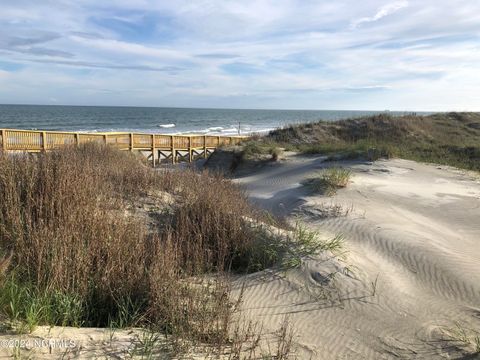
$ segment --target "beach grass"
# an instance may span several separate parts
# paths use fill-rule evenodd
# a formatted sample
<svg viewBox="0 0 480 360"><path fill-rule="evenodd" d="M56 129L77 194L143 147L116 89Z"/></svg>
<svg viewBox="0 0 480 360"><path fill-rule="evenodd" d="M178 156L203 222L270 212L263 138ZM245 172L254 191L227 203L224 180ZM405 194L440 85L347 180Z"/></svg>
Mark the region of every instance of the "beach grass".
<svg viewBox="0 0 480 360"><path fill-rule="evenodd" d="M303 183L311 188L314 192L324 194L328 196L333 196L338 190L347 186L353 173L349 169L333 166L319 171L316 175L309 178Z"/></svg>
<svg viewBox="0 0 480 360"><path fill-rule="evenodd" d="M243 146L243 149L241 155L241 161L261 160L278 161L284 151L274 142L262 141L258 141L259 137L253 137L250 141L246 141Z"/></svg>
<svg viewBox="0 0 480 360"><path fill-rule="evenodd" d="M396 117L386 113L358 118L336 121L319 121L314 123L298 124L272 131L264 137L260 137L251 141L260 144L250 144L250 149L261 148L263 143L270 148L277 147L306 154L320 154L329 156L333 159L356 159L361 158L373 161L379 158L390 158L395 157L409 159L417 161L449 165L466 169L480 171L480 113L441 113L424 116L412 114Z"/></svg>
<svg viewBox="0 0 480 360"><path fill-rule="evenodd" d="M458 343L473 355L480 355L480 331L467 327L462 324L458 322L455 322L453 327L447 330L450 338Z"/></svg>
<svg viewBox="0 0 480 360"><path fill-rule="evenodd" d="M275 224L275 219L252 207L241 189L221 176L190 170L153 171L133 154L90 143L76 148L67 148L33 156L11 156L0 153L0 192L3 197L0 205L0 316L11 329L18 332L30 332L40 325L103 327L116 328L138 326L168 335L170 350L175 353L184 352L190 347L200 343L219 349L230 346L232 321L239 300L231 297L229 274L257 271L280 264L284 249L279 247L272 236L265 242L266 235L246 219L255 219L255 223ZM151 198L151 193L168 194L174 203L159 203L145 212L144 200Z"/></svg>
<svg viewBox="0 0 480 360"><path fill-rule="evenodd" d="M238 258L237 269L242 269L246 272L256 272L266 268L275 268L283 271L294 268L298 268L304 260L319 254L325 251L338 252L342 247L342 240L339 236L331 239L321 239L317 232L311 230L303 223L298 221L287 230L282 230L282 233L269 231L271 227L259 226L255 226L256 234L254 238L255 245L246 249L247 253L240 253ZM244 262L248 259L247 263Z"/></svg>

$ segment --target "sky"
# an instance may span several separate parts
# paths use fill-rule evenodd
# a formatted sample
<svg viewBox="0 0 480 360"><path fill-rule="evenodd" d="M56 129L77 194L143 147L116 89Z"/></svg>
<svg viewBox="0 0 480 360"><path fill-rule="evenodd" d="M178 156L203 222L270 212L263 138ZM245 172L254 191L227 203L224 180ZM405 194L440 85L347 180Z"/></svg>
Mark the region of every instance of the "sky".
<svg viewBox="0 0 480 360"><path fill-rule="evenodd" d="M238 108L447 111L480 111L480 0L335 0L173 0L101 0L0 0L0 103L19 104L48 104Z"/></svg>

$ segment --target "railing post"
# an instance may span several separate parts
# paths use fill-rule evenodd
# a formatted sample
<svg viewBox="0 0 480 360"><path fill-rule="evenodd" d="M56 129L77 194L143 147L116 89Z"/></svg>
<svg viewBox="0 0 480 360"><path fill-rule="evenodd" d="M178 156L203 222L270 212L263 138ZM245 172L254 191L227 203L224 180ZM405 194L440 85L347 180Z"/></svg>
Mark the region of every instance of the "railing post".
<svg viewBox="0 0 480 360"><path fill-rule="evenodd" d="M2 139L2 150L5 151L7 150L7 143L6 134L6 130L2 129L1 131L0 129L0 135Z"/></svg>
<svg viewBox="0 0 480 360"><path fill-rule="evenodd" d="M206 160L207 156L207 137L208 136L204 135L204 157Z"/></svg>
<svg viewBox="0 0 480 360"><path fill-rule="evenodd" d="M155 169L156 165L156 156L157 156L155 140L155 136L156 135L152 134L152 156L153 166Z"/></svg>
<svg viewBox="0 0 480 360"><path fill-rule="evenodd" d="M134 147L134 137L133 133L130 133L130 145L129 143L130 151L132 151L133 153Z"/></svg>
<svg viewBox="0 0 480 360"><path fill-rule="evenodd" d="M189 153L189 162L192 162L192 156L193 152L192 147L192 138L193 137L189 136L189 148L188 146L189 150L188 149Z"/></svg>
<svg viewBox="0 0 480 360"><path fill-rule="evenodd" d="M174 135L172 135L171 138L171 148L172 160L172 164L175 164L176 160L176 153L174 139Z"/></svg>
<svg viewBox="0 0 480 360"><path fill-rule="evenodd" d="M220 145L220 136L217 136L217 147L221 146Z"/></svg>
<svg viewBox="0 0 480 360"><path fill-rule="evenodd" d="M107 145L107 134L104 134L103 136L104 144Z"/></svg>
<svg viewBox="0 0 480 360"><path fill-rule="evenodd" d="M47 142L46 144L47 139L47 135L45 131L42 131L41 135L42 141L42 147L43 151L46 151L47 149Z"/></svg>
<svg viewBox="0 0 480 360"><path fill-rule="evenodd" d="M79 133L75 133L75 143L77 147L80 145Z"/></svg>

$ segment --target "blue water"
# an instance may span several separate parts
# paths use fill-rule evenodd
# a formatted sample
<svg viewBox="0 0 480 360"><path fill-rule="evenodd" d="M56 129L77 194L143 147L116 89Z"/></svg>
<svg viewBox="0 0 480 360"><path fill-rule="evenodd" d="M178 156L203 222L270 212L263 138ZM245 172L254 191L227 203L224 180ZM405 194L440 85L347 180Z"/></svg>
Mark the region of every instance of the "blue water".
<svg viewBox="0 0 480 360"><path fill-rule="evenodd" d="M335 120L379 113L374 111L299 110L249 110L215 109L173 108L134 107L64 106L34 105L0 105L0 128L31 129L73 131L92 132L117 131L160 133L179 133L192 132L206 134L238 134L239 125L242 133L262 132L290 124L322 120ZM390 112L395 115L401 115L403 112Z"/></svg>

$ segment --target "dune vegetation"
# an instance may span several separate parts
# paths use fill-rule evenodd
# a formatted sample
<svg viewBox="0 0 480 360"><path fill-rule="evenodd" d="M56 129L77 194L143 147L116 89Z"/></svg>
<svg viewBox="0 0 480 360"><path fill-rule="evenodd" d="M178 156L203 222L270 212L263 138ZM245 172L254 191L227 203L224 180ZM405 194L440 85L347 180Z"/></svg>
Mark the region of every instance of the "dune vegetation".
<svg viewBox="0 0 480 360"><path fill-rule="evenodd" d="M230 273L242 274L277 266L296 266L301 263L301 257L331 248L330 244L317 244L314 236L299 226L291 230L292 236L281 238L269 230L277 221L251 206L242 190L222 177L192 170L174 170L154 171L133 154L94 144L87 144L78 148L67 148L34 156L11 156L0 153L0 237L0 319L3 327L16 332L30 332L40 325L87 327L143 327L169 336L169 351L178 353L197 343L207 344L217 351L234 346L239 352L248 336L232 330L235 326L234 316L241 300L230 297Z"/></svg>
<svg viewBox="0 0 480 360"><path fill-rule="evenodd" d="M424 116L413 114L396 117L387 113L377 115L337 121L321 121L290 126L270 132L267 136L258 137L246 144L247 155L254 151L261 153L270 153L276 148L282 148L307 154L319 154L332 155L331 159L365 158L372 160L383 157L389 158L396 157L418 161L449 165L472 170L480 170L480 113L441 113Z"/></svg>
<svg viewBox="0 0 480 360"><path fill-rule="evenodd" d="M309 178L305 181L305 185L311 187L315 192L323 194L330 196L334 195L338 190L347 186L352 174L351 170L340 167L330 167L324 169L316 174L316 175Z"/></svg>

